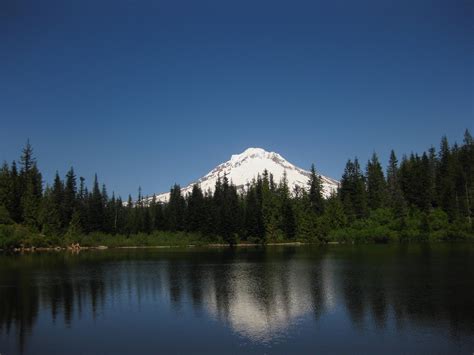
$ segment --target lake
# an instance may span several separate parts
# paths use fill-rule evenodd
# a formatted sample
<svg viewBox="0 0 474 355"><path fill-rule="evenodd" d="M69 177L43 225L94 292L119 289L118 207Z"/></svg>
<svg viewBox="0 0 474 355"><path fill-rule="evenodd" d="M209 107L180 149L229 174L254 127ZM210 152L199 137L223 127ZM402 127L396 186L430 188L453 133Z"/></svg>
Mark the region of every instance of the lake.
<svg viewBox="0 0 474 355"><path fill-rule="evenodd" d="M1 355L20 354L143 354L202 353L206 354L241 353L323 354L378 353L472 354L474 350L474 244L448 244L398 245L360 245L245 247L240 248L134 249L82 251L77 254L66 252L39 253L22 255L0 255L0 351Z"/></svg>

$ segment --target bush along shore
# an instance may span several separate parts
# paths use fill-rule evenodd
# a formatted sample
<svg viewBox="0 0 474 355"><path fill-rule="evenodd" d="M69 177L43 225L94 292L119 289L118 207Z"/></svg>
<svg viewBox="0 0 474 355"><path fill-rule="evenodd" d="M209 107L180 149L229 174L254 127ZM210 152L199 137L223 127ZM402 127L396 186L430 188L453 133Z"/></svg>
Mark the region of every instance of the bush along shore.
<svg viewBox="0 0 474 355"><path fill-rule="evenodd" d="M433 147L420 154L403 155L400 161L392 150L385 172L375 152L363 170L357 157L347 161L338 191L324 199L321 178L313 164L307 185L290 191L285 176L278 183L268 171L264 171L246 186L243 193L224 176L217 180L214 192L204 191L196 184L189 195L183 196L179 185L172 186L168 203L157 202L156 198L143 198L139 188L136 200L129 196L126 203L99 183L96 174L90 187L83 177L77 177L72 167L63 180L57 172L52 184L45 184L31 145L28 141L18 162L4 163L0 170L0 248L4 250L32 248L53 248L159 246L220 245L286 243L354 243L387 242L474 240L474 143L471 134L466 130L462 144L450 144L444 136L437 150Z"/></svg>

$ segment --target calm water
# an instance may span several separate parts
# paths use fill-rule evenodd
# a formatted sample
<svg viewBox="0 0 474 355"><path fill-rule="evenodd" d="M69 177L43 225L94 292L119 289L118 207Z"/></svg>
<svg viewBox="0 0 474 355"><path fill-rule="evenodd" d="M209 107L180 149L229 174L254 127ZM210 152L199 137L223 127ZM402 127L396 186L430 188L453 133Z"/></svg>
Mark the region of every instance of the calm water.
<svg viewBox="0 0 474 355"><path fill-rule="evenodd" d="M474 245L444 245L381 246L279 247L230 249L167 249L88 251L75 255L65 252L17 256L0 256L0 354L5 355L20 353L31 354L91 354L222 353L411 353L441 354L456 353L471 355L474 351Z"/></svg>

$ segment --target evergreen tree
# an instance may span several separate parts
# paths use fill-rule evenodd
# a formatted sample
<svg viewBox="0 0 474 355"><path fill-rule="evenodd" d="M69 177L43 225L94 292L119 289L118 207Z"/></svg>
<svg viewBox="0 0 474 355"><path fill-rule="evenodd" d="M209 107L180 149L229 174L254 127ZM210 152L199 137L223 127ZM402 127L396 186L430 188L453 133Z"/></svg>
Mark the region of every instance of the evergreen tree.
<svg viewBox="0 0 474 355"><path fill-rule="evenodd" d="M291 239L290 240L295 238L296 232L296 220L295 215L292 204L290 199L287 198L283 200L282 207L282 228L286 237L286 238Z"/></svg>
<svg viewBox="0 0 474 355"><path fill-rule="evenodd" d="M0 205L2 209L2 214L4 215L8 214L8 219L10 219L10 214L8 210L10 196L11 185L10 170L8 165L5 161L0 171Z"/></svg>
<svg viewBox="0 0 474 355"><path fill-rule="evenodd" d="M400 184L399 177L398 161L396 157L395 153L392 149L390 156L387 171L387 184L389 199L389 205L393 210L395 214L399 218L403 218L406 214L406 203L404 199Z"/></svg>
<svg viewBox="0 0 474 355"><path fill-rule="evenodd" d="M157 200L156 195L153 195L152 199L149 206L150 212L152 230L164 230L165 226L165 223L163 213L163 208L161 203L157 202Z"/></svg>
<svg viewBox="0 0 474 355"><path fill-rule="evenodd" d="M145 208L143 211L143 232L147 234L150 234L152 230L153 225L152 224L152 220L149 208Z"/></svg>
<svg viewBox="0 0 474 355"><path fill-rule="evenodd" d="M278 188L279 198L280 196L281 216L281 229L283 230L284 234L287 239L294 239L296 232L296 220L295 215L291 201L290 196L290 192L289 190L287 176L285 171L282 179Z"/></svg>
<svg viewBox="0 0 474 355"><path fill-rule="evenodd" d="M42 227L42 233L49 236L57 236L62 233L61 218L61 212L57 203L56 198L51 188L47 186L44 193L44 196L41 202L41 207L39 219Z"/></svg>
<svg viewBox="0 0 474 355"><path fill-rule="evenodd" d="M22 187L15 160L11 165L11 169L10 171L8 189L6 197L6 206L13 221L17 223L21 223L23 215L21 205L22 196L24 191Z"/></svg>
<svg viewBox="0 0 474 355"><path fill-rule="evenodd" d="M167 223L169 230L174 231L182 231L184 228L185 204L185 200L181 194L181 189L179 185L175 184L170 191L170 198L167 207L166 206Z"/></svg>
<svg viewBox="0 0 474 355"><path fill-rule="evenodd" d="M97 175L95 173L92 192L88 199L88 222L90 231L103 231L104 213L104 201L100 190Z"/></svg>
<svg viewBox="0 0 474 355"><path fill-rule="evenodd" d="M326 203L326 207L325 212L323 217L323 221L325 226L328 230L335 230L346 226L347 222L347 218L344 212L344 209L341 201L336 194L332 194L328 199Z"/></svg>
<svg viewBox="0 0 474 355"><path fill-rule="evenodd" d="M141 189L141 187L139 187L138 192L138 196L137 201L133 210L134 228L135 226L134 233L138 233L144 231L144 204Z"/></svg>
<svg viewBox="0 0 474 355"><path fill-rule="evenodd" d="M387 199L386 192L386 184L384 175L376 153L373 153L371 160L368 161L366 172L367 190L367 199L368 207L372 210L374 210L385 206L386 200Z"/></svg>
<svg viewBox="0 0 474 355"><path fill-rule="evenodd" d="M192 191L188 199L187 210L187 230L194 232L203 231L203 224L205 220L205 213L204 196L200 187L198 184L194 184L192 190Z"/></svg>
<svg viewBox="0 0 474 355"><path fill-rule="evenodd" d="M417 176L419 180L418 187L419 185L419 207L423 212L429 212L432 208L432 204L434 200L434 188L435 178L434 171L432 168L432 163L430 157L424 152L418 166Z"/></svg>
<svg viewBox="0 0 474 355"><path fill-rule="evenodd" d="M38 219L40 210L40 206L42 195L42 176L34 162L29 170L24 169L23 172L22 179L24 186L24 191L22 194L21 201L22 219L27 225L35 227L39 227Z"/></svg>
<svg viewBox="0 0 474 355"><path fill-rule="evenodd" d="M38 219L42 194L42 178L36 164L36 160L33 155L33 148L28 140L20 158L21 168L18 181L18 185L19 201L14 201L16 205L19 202L19 210L21 214L19 221L23 221L28 225L38 227ZM15 165L13 174L16 174L16 167Z"/></svg>
<svg viewBox="0 0 474 355"><path fill-rule="evenodd" d="M454 172L454 165L448 141L445 135L441 141L439 155L439 161L436 179L436 187L437 203L448 215L451 221L454 220L457 214L457 207Z"/></svg>
<svg viewBox="0 0 474 355"><path fill-rule="evenodd" d="M112 191L112 198L109 199L106 187L103 183L101 194L103 200L104 212L103 231L110 234L114 234L116 229L116 218L117 214L115 193Z"/></svg>
<svg viewBox="0 0 474 355"><path fill-rule="evenodd" d="M357 218L364 218L367 214L367 202L365 180L361 172L360 166L357 158L356 157L353 163L350 159L347 163L345 170L341 180L340 191L339 191L342 204L346 215L350 221L354 221Z"/></svg>
<svg viewBox="0 0 474 355"><path fill-rule="evenodd" d="M310 176L308 184L309 186L309 191L308 198L309 196L310 207L316 215L321 215L324 210L324 201L323 194L322 181L321 176L317 174L315 168L314 164L312 164L310 172Z"/></svg>
<svg viewBox="0 0 474 355"><path fill-rule="evenodd" d="M85 185L85 178L81 176L80 181L79 189L77 199L77 209L79 217L81 230L86 233L89 231L88 214L88 203L87 199L88 197L88 193L87 189Z"/></svg>
<svg viewBox="0 0 474 355"><path fill-rule="evenodd" d="M127 234L128 235L136 233L134 210L134 208L133 203L131 195L129 195L126 210L126 225L125 229Z"/></svg>
<svg viewBox="0 0 474 355"><path fill-rule="evenodd" d="M265 169L262 175L262 184L261 182L262 192L261 194L262 198L262 214L263 218L265 241L278 241L281 237L282 231L281 229L279 204L277 191L277 187L274 182L273 175L271 174Z"/></svg>
<svg viewBox="0 0 474 355"><path fill-rule="evenodd" d="M59 223L59 227L56 233L60 234L63 229L66 225L65 224L64 211L63 207L64 199L64 186L62 181L59 176L58 172L56 172L51 193L51 199L49 208L53 209L52 215L53 213L55 219L57 216Z"/></svg>
<svg viewBox="0 0 474 355"><path fill-rule="evenodd" d="M257 242L263 243L265 240L265 228L261 200L259 197L262 193L258 193L258 189L262 188L261 184L256 183L256 184L250 186L248 191L245 197L245 234L247 238L251 238Z"/></svg>
<svg viewBox="0 0 474 355"><path fill-rule="evenodd" d="M75 238L82 234L81 220L80 213L76 210L75 209L72 215L69 223L66 235L66 238L71 242L73 242Z"/></svg>
<svg viewBox="0 0 474 355"><path fill-rule="evenodd" d="M64 217L64 226L68 226L72 218L72 216L77 207L77 202L76 198L77 190L77 183L75 174L72 166L66 175L66 178L64 188L64 199L63 203Z"/></svg>
<svg viewBox="0 0 474 355"><path fill-rule="evenodd" d="M23 149L22 154L20 160L21 168L22 166L21 173L22 175L27 176L28 174L36 163L36 160L33 155L33 149L28 139L26 144L24 148Z"/></svg>
<svg viewBox="0 0 474 355"><path fill-rule="evenodd" d="M221 188L221 199L219 207L219 219L220 225L219 230L219 234L223 237L225 241L231 245L235 244L237 233L239 230L239 208L237 192L234 186L229 183L227 176L224 176Z"/></svg>
<svg viewBox="0 0 474 355"><path fill-rule="evenodd" d="M469 224L473 223L474 210L473 206L474 190L474 141L468 129L465 130L463 145L461 148L459 154L459 164L462 171L457 175L461 175L458 179L456 188L460 197L459 202L460 208L460 212L466 219Z"/></svg>

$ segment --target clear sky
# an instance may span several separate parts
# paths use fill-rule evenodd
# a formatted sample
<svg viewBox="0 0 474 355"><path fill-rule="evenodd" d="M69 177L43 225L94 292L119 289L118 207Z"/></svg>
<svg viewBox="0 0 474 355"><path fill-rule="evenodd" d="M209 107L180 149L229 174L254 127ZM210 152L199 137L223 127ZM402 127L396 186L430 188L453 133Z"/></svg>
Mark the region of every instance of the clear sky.
<svg viewBox="0 0 474 355"><path fill-rule="evenodd" d="M56 169L63 176L71 165L90 183L95 171L108 188L125 197L141 185L145 194L166 191L175 182L185 185L247 147L258 147L277 152L300 167L308 168L313 161L323 174L339 179L348 158L357 155L364 163L375 149L385 164L391 147L399 154L425 150L446 134L451 141L461 141L464 129L474 130L474 2L470 0L279 1L87 0L2 0L0 4L0 161L17 159L27 137L31 140L46 182L51 182Z"/></svg>

